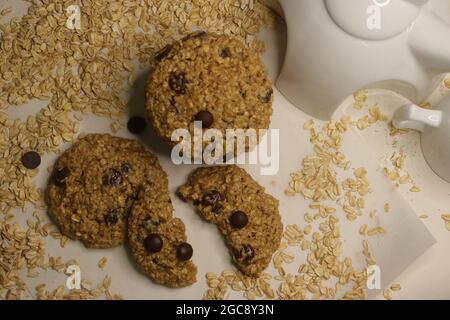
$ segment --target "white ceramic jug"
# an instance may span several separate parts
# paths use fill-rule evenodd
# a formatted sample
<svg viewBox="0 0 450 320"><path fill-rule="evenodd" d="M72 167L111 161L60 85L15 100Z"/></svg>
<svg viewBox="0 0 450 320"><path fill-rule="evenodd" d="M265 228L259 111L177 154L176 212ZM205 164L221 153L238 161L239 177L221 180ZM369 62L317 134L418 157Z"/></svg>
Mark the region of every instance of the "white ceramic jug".
<svg viewBox="0 0 450 320"><path fill-rule="evenodd" d="M401 108L394 114L393 121L393 125L401 129L410 129L417 130L422 132L421 143L424 156L431 168L441 177L450 183L450 96L441 102L435 110L429 110L421 108L416 105L408 105Z"/></svg>
<svg viewBox="0 0 450 320"><path fill-rule="evenodd" d="M261 0L270 3L284 15L288 31L287 50L283 70L277 82L278 89L286 96L289 101L310 115L319 119L328 120L342 101L357 90L368 88L381 88L395 91L417 103L427 96L434 76L450 71L450 27L448 23L449 0L279 0L278 5L269 0Z"/></svg>

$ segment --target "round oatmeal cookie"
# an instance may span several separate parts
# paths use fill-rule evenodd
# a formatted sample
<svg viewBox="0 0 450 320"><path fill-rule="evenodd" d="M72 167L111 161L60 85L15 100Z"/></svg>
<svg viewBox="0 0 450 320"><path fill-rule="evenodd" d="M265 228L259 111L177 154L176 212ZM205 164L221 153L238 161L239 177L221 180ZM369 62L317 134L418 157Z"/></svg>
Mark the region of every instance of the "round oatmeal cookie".
<svg viewBox="0 0 450 320"><path fill-rule="evenodd" d="M187 243L187 239L185 233L185 226L181 220L172 217L172 206L168 191L168 183L166 178L159 171L153 174L158 180L158 187L151 183L144 185L141 191L141 198L134 204L129 220L128 238L132 249L132 254L138 266L142 272L151 278L154 282L174 288L179 288L188 286L196 282L196 277L197 269L191 260L193 253L191 245Z"/></svg>
<svg viewBox="0 0 450 320"><path fill-rule="evenodd" d="M187 183L178 189L178 194L182 200L192 202L196 207L197 211L204 219L217 225L224 236L234 262L243 273L249 276L258 277L268 266L274 253L279 247L282 235L283 226L278 209L278 200L266 193L264 188L254 181L244 169L234 166L205 167L196 170L189 178Z"/></svg>
<svg viewBox="0 0 450 320"><path fill-rule="evenodd" d="M48 186L47 195L50 213L60 228L62 233L72 239L81 240L87 248L109 248L122 244L126 238L126 225L129 212L137 196L139 189L143 182L153 178L147 175L148 168L155 167L160 168L157 158L143 147L139 142L115 137L108 135L90 134L78 141L56 161Z"/></svg>
<svg viewBox="0 0 450 320"><path fill-rule="evenodd" d="M248 48L238 39L225 35L207 34L203 32L198 32L188 36L176 43L163 48L156 56L152 65L146 92L148 114L155 131L166 141L173 146L178 143L171 141L172 133L177 129L187 129L194 138L194 121L201 121L203 130L212 128L220 130L225 138L226 129L268 129L272 112L273 92L272 85L268 78L266 69L260 59L259 55ZM247 140L244 151L249 151L253 146ZM239 151L235 146L234 155ZM204 141L203 148L209 142Z"/></svg>
<svg viewBox="0 0 450 320"><path fill-rule="evenodd" d="M109 248L122 244L126 238L126 231L127 219L132 206L138 196L141 187L144 183L153 179L149 172L149 168L161 169L157 158L149 152L138 142L108 135L90 134L79 140L56 161L47 189L47 200L50 213L60 228L62 233L70 238L80 240L89 248Z"/></svg>

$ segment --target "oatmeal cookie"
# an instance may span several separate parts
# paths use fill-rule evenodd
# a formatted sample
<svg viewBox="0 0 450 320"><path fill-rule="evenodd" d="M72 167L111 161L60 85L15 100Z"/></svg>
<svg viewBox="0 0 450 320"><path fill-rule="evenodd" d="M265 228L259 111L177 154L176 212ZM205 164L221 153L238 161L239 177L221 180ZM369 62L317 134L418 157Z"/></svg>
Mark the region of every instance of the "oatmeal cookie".
<svg viewBox="0 0 450 320"><path fill-rule="evenodd" d="M161 170L156 170L152 174L158 185L157 186L152 182L146 183L141 191L141 196L133 207L129 220L129 226L128 235L133 257L143 273L147 275L157 283L163 284L175 288L186 287L196 282L197 269L191 260L193 253L192 246L186 241L185 226L181 220L172 217L172 206L168 190L166 175Z"/></svg>
<svg viewBox="0 0 450 320"><path fill-rule="evenodd" d="M272 85L268 78L267 72L258 55L249 49L238 39L224 35L207 34L203 32L197 32L186 37L175 44L167 46L157 54L152 65L146 91L148 115L155 130L165 141L172 145L178 144L170 140L175 129L187 129L194 138L194 121L201 121L203 129L213 128L220 130L225 138L226 129L268 129L272 112L273 92ZM245 145L245 152L250 150L248 140ZM203 148L208 143L204 141ZM235 146L234 155L237 151Z"/></svg>
<svg viewBox="0 0 450 320"><path fill-rule="evenodd" d="M49 206L49 211L60 228L63 234L73 239L81 240L88 248L109 248L122 244L126 238L126 230L127 218L131 208L138 195L139 190L144 181L150 179L146 173L148 167L155 167L160 168L157 158L136 141L115 137L109 135L91 134L79 140L56 161L47 189L47 198Z"/></svg>
<svg viewBox="0 0 450 320"><path fill-rule="evenodd" d="M192 202L201 216L208 221L216 224L224 236L234 262L243 273L249 276L257 277L266 269L270 262L273 254L279 247L283 228L282 222L278 210L278 200L266 193L264 188L254 181L246 171L236 166L218 166L200 168L191 175L187 183L179 188L178 194L182 200Z"/></svg>

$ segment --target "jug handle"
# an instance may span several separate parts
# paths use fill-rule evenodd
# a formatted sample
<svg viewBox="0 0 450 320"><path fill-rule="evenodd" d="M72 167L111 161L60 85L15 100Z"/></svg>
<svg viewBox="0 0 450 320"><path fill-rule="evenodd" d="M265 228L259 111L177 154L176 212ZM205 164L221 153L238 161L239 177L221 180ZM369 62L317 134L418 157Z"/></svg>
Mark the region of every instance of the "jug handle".
<svg viewBox="0 0 450 320"><path fill-rule="evenodd" d="M438 110L430 110L422 108L414 104L410 104L402 107L396 111L393 118L392 123L396 128L401 129L410 129L422 132L425 131L426 126L437 127L441 125L443 117L443 112Z"/></svg>

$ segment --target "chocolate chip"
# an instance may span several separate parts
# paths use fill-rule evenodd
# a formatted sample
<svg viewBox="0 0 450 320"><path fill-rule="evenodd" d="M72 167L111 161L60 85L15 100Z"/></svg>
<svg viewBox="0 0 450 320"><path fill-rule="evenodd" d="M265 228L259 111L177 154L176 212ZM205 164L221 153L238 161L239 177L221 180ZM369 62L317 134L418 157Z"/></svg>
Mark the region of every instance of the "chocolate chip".
<svg viewBox="0 0 450 320"><path fill-rule="evenodd" d="M198 112L195 116L194 121L200 121L202 124L202 128L210 128L212 125L214 121L213 115L208 111L206 110L205 110Z"/></svg>
<svg viewBox="0 0 450 320"><path fill-rule="evenodd" d="M241 211L235 211L230 217L229 221L231 226L236 229L241 229L245 227L248 223L248 215Z"/></svg>
<svg viewBox="0 0 450 320"><path fill-rule="evenodd" d="M58 186L62 187L66 185L67 179L69 177L70 173L69 169L66 167L65 167L61 169L57 169L54 171L52 179L54 184Z"/></svg>
<svg viewBox="0 0 450 320"><path fill-rule="evenodd" d="M103 184L106 186L117 186L123 183L123 177L122 175L119 171L115 170L112 170L112 171L110 174L103 177Z"/></svg>
<svg viewBox="0 0 450 320"><path fill-rule="evenodd" d="M39 166L41 162L41 158L39 154L37 152L33 151L31 151L24 153L22 156L21 161L24 167L31 170L34 169L35 169Z"/></svg>
<svg viewBox="0 0 450 320"><path fill-rule="evenodd" d="M145 119L141 117L137 116L130 118L128 122L127 127L130 132L134 134L140 134L144 132L146 128L147 124Z"/></svg>
<svg viewBox="0 0 450 320"><path fill-rule="evenodd" d="M162 249L163 245L163 241L161 237L157 234L151 234L147 236L147 237L144 241L144 246L147 252L151 254L160 252Z"/></svg>
<svg viewBox="0 0 450 320"><path fill-rule="evenodd" d="M201 204L205 206L211 206L211 211L216 214L220 214L223 207L221 203L220 202L225 200L225 197L219 192L215 190L209 192L204 195L201 201L197 201L197 205Z"/></svg>
<svg viewBox="0 0 450 320"><path fill-rule="evenodd" d="M121 170L123 173L127 173L131 171L132 170L132 166L130 164L126 163L122 165Z"/></svg>
<svg viewBox="0 0 450 320"><path fill-rule="evenodd" d="M156 61L160 61L165 58L169 55L173 47L173 45L169 45L171 44L167 45L155 54L155 59Z"/></svg>
<svg viewBox="0 0 450 320"><path fill-rule="evenodd" d="M187 87L187 83L186 72L182 71L184 72L171 72L169 78L169 86L173 92L174 91L177 95L182 95L186 94Z"/></svg>
<svg viewBox="0 0 450 320"><path fill-rule="evenodd" d="M206 206L212 206L216 204L221 201L225 200L225 197L219 192L215 190L213 190L208 192L203 196L202 200L202 204Z"/></svg>
<svg viewBox="0 0 450 320"><path fill-rule="evenodd" d="M271 100L271 98L273 94L273 90L274 89L270 88L267 94L264 96L259 95L258 97L261 102L264 103L269 103Z"/></svg>
<svg viewBox="0 0 450 320"><path fill-rule="evenodd" d="M239 250L235 252L235 258L240 260L242 259L246 262L248 263L252 261L255 255L255 254L254 250L252 246L248 244L243 244Z"/></svg>
<svg viewBox="0 0 450 320"><path fill-rule="evenodd" d="M222 49L220 53L220 57L226 59L224 58L228 58L231 57L232 53L231 55L231 50L227 47L223 49Z"/></svg>
<svg viewBox="0 0 450 320"><path fill-rule="evenodd" d="M182 39L182 41L186 41L187 40L201 38L207 35L208 34L204 31L196 31L189 34Z"/></svg>
<svg viewBox="0 0 450 320"><path fill-rule="evenodd" d="M187 243L183 243L177 246L176 255L178 259L182 261L186 261L192 258L193 254L193 249L191 245Z"/></svg>
<svg viewBox="0 0 450 320"><path fill-rule="evenodd" d="M105 222L108 226L112 226L116 224L119 220L118 211L117 209L108 209L105 214L104 219L105 217Z"/></svg>

